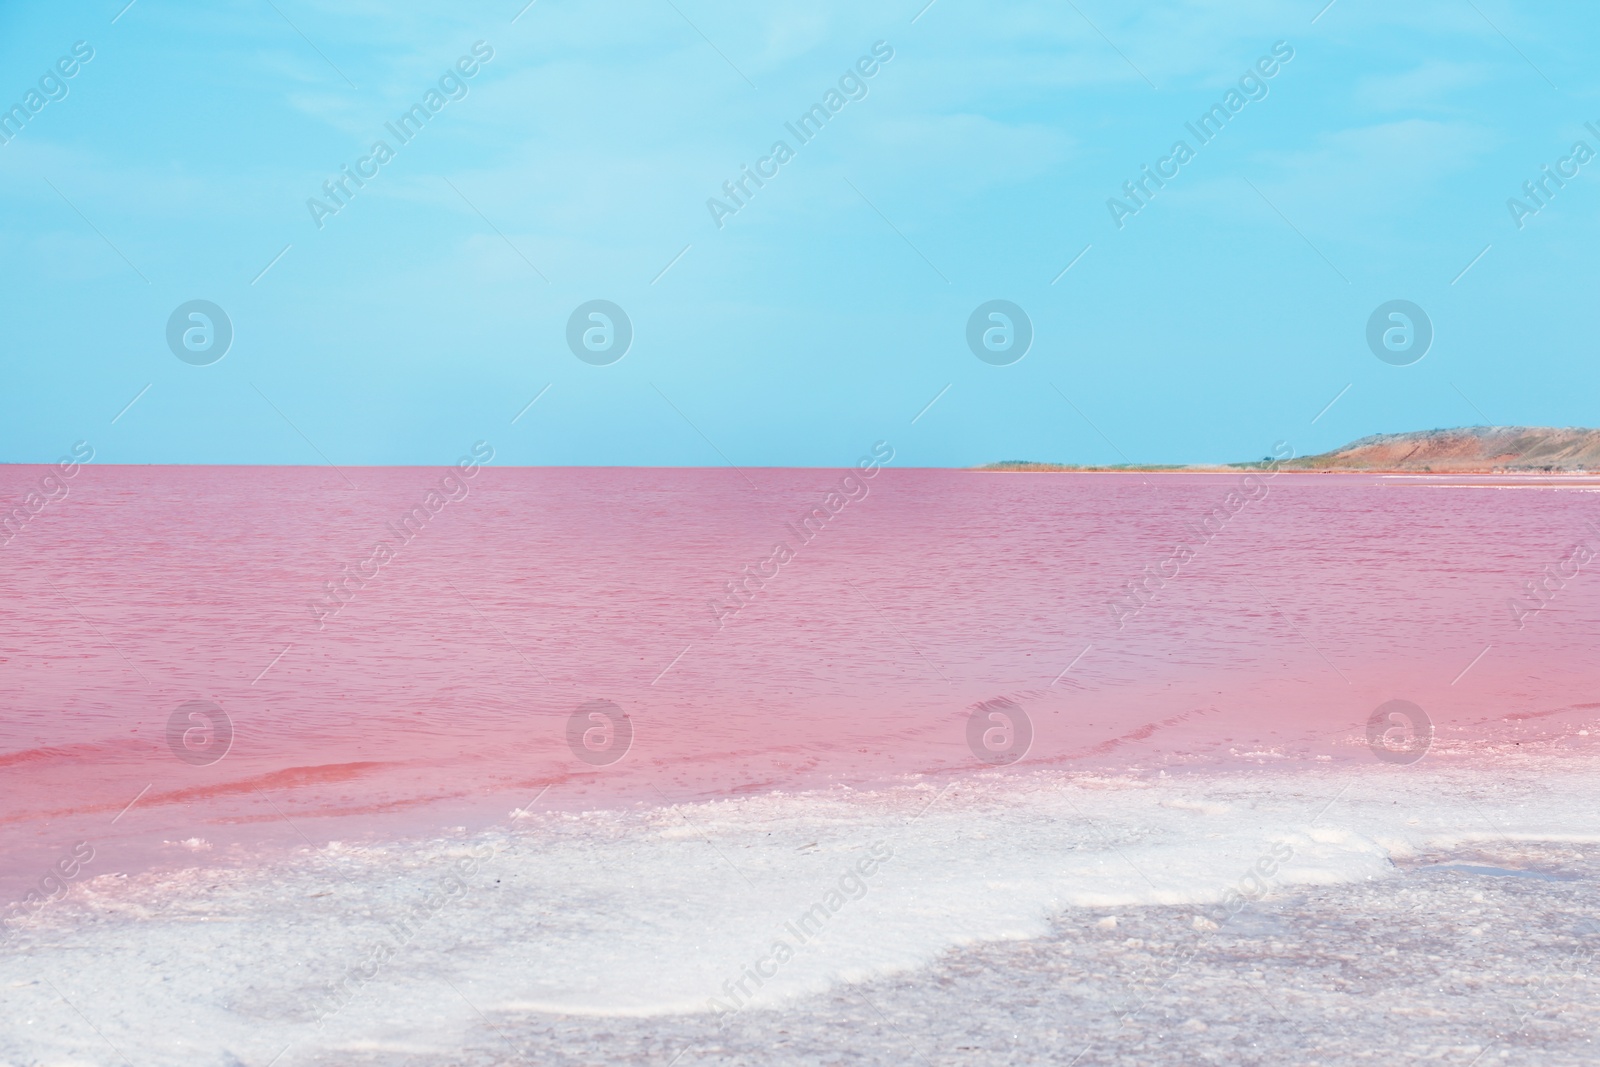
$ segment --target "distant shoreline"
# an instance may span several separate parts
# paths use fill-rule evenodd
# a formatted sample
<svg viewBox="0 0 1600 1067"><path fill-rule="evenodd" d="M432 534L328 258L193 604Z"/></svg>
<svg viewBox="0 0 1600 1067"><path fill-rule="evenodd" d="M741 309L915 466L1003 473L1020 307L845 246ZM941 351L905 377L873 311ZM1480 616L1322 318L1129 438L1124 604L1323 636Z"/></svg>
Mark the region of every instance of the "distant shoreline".
<svg viewBox="0 0 1600 1067"><path fill-rule="evenodd" d="M1022 462L1004 462L965 469L978 473L1173 474L1224 474L1266 470L1265 464L1253 463L1206 465L1137 465L1091 466ZM1304 467L1285 462L1279 465L1278 473L1333 475L1347 474L1355 475L1456 476L1462 475L1540 478L1561 477L1579 477L1600 478L1600 470L1555 468L1451 468L1445 469L1377 467Z"/></svg>
<svg viewBox="0 0 1600 1067"><path fill-rule="evenodd" d="M1474 426L1366 436L1332 451L1302 457L1223 464L1126 464L1107 466L1064 464L1018 460L987 464L975 469L992 472L1029 472L1222 473L1266 469L1268 462L1279 472L1329 473L1536 476L1600 474L1600 430L1572 427Z"/></svg>

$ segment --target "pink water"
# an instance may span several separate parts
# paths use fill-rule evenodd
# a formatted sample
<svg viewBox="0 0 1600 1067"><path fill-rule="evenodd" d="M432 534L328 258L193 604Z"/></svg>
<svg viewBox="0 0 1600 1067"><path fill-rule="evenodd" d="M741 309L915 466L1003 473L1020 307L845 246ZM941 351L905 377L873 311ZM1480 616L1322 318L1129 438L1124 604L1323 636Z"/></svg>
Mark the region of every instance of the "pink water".
<svg viewBox="0 0 1600 1067"><path fill-rule="evenodd" d="M1053 765L1177 770L1283 761L1370 760L1364 726L1374 707L1399 697L1425 708L1439 733L1432 759L1488 756L1527 741L1573 734L1600 701L1600 578L1579 572L1520 630L1506 602L1571 551L1600 502L1582 482L1279 475L1122 629L1107 604L1239 484L1236 475L1028 475L885 469L804 544L791 527L841 481L840 471L800 470L484 469L320 628L308 603L441 482L441 470L349 469L288 468L87 467L1 549L0 897L11 901L77 839L95 841L97 873L140 868L192 837L227 851L488 825L540 796L542 807L584 808L684 800L975 770L966 724L977 703L1007 697L1027 711L1036 736L1018 770ZM169 714L193 699L220 705L236 730L230 752L207 767L177 759L165 740ZM582 762L568 745L568 717L588 700L611 700L630 716L633 748L609 767ZM784 541L795 555L721 626L709 602ZM42 468L0 468L0 500L20 500L42 477Z"/></svg>

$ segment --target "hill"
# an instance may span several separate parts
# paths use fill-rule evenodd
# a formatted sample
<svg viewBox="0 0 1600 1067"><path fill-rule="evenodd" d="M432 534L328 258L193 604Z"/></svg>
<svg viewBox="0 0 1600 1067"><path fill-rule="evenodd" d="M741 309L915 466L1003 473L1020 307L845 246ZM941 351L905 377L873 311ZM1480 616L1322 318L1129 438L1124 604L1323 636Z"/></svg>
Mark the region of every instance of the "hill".
<svg viewBox="0 0 1600 1067"><path fill-rule="evenodd" d="M1329 452L1282 461L1281 469L1308 471L1480 472L1484 473L1600 471L1600 429L1571 428L1479 426L1366 436ZM1013 460L986 465L980 470L1028 472L1113 471L1139 472L1224 470L1263 466L1261 462L1220 465L1145 465L1085 466Z"/></svg>
<svg viewBox="0 0 1600 1067"><path fill-rule="evenodd" d="M1319 470L1474 472L1539 472L1600 470L1600 430L1579 428L1495 427L1460 428L1368 436L1328 452L1283 462L1282 469Z"/></svg>

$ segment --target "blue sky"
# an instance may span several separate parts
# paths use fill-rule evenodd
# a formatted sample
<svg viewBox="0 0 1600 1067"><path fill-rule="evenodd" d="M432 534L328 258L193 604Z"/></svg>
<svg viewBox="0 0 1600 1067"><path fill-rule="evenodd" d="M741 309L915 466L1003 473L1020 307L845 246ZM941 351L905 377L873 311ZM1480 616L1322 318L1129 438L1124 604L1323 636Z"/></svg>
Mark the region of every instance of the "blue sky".
<svg viewBox="0 0 1600 1067"><path fill-rule="evenodd" d="M900 465L959 466L1015 458L1092 463L1259 459L1280 438L1304 454L1372 433L1482 422L1592 426L1600 366L1593 357L1600 160L1587 163L1519 227L1506 202L1585 142L1600 152L1599 13L1590 5L1477 0L1192 2L720 4L698 1L460 3L424 12L361 1L0 4L0 108L20 104L81 40L94 51L0 150L3 358L0 460L51 461L85 438L103 463L444 464L486 439L500 464L843 465L888 439ZM1436 335L1424 359L1404 367L1378 360L1365 341L1368 315L1392 298L1422 306ZM1034 329L1027 356L1003 367L976 358L965 340L968 315L994 298L1020 305ZM573 309L595 298L615 302L632 322L631 348L608 366L579 360L565 340ZM168 349L168 317L195 298L223 307L235 335L222 360L194 366ZM879 43L893 51L807 144L787 129ZM1207 144L1187 129L1280 43L1293 52ZM1194 155L1119 228L1107 201L1183 139ZM394 154L319 227L307 202L382 138ZM707 202L782 139L794 154L720 226ZM385 128L444 79L440 109L404 144Z"/></svg>

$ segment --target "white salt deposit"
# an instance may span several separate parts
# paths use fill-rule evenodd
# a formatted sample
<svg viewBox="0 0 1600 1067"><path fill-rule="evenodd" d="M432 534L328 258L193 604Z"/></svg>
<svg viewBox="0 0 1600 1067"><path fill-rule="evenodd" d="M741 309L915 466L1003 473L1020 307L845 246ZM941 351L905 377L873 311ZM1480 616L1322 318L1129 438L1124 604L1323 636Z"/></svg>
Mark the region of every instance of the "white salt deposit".
<svg viewBox="0 0 1600 1067"><path fill-rule="evenodd" d="M1464 847L1494 850L1496 867L1517 871L1520 847L1555 842L1583 851L1600 844L1600 775L1579 766L1527 759L1489 771L1426 764L1137 778L1042 772L911 783L884 790L778 794L624 812L526 813L492 833L416 843L345 844L226 866L201 849L181 873L98 877L75 885L68 897L21 920L0 966L0 1063L269 1064L288 1067L348 1052L378 1063L447 1052L490 1022L545 1015L656 1018L723 1012L731 1019L886 976L913 975L960 946L1043 938L1061 921L1117 932L1107 908L1125 917L1152 906L1184 906L1184 926L1203 932L1226 926L1248 902L1305 887L1394 880Z"/></svg>

